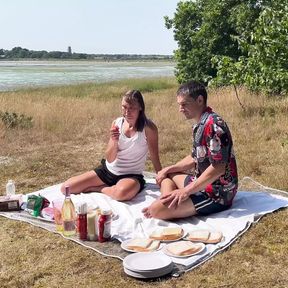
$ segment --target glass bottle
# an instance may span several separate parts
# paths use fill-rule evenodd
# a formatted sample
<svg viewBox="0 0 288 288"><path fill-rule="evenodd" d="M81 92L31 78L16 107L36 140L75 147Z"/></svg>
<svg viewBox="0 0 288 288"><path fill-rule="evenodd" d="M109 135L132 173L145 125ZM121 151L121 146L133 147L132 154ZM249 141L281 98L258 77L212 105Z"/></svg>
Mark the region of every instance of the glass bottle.
<svg viewBox="0 0 288 288"><path fill-rule="evenodd" d="M66 236L72 236L76 234L76 217L75 208L70 196L70 193L69 186L66 186L65 189L65 197L64 202L62 208L63 231L63 235Z"/></svg>

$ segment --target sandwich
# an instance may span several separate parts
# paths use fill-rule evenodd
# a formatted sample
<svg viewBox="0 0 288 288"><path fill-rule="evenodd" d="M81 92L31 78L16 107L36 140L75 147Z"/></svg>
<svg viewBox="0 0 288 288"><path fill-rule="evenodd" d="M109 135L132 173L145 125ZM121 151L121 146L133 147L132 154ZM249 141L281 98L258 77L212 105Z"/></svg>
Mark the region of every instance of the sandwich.
<svg viewBox="0 0 288 288"><path fill-rule="evenodd" d="M126 245L127 249L132 250L138 252L147 252L156 250L159 246L160 245L160 241L153 241L152 239L142 238L135 238L128 241L128 243Z"/></svg>
<svg viewBox="0 0 288 288"><path fill-rule="evenodd" d="M211 244L217 243L222 241L223 237L223 235L221 231L211 231L208 239L205 243L213 243Z"/></svg>
<svg viewBox="0 0 288 288"><path fill-rule="evenodd" d="M179 241L170 244L166 246L166 250L172 255L179 256L186 256L194 254L201 250L203 248L203 244L197 243L193 243L189 241Z"/></svg>
<svg viewBox="0 0 288 288"><path fill-rule="evenodd" d="M196 230L189 232L189 233L187 237L188 240L193 241L200 242L204 242L208 240L209 239L210 231L206 230Z"/></svg>
<svg viewBox="0 0 288 288"><path fill-rule="evenodd" d="M223 237L223 236L222 232L218 231L211 231L203 229L199 229L201 230L195 230L188 233L187 240L188 240L196 242L209 243L217 243L221 241Z"/></svg>
<svg viewBox="0 0 288 288"><path fill-rule="evenodd" d="M180 227L166 227L162 229L154 231L149 237L152 239L157 240L176 240L182 237L183 235L183 229Z"/></svg>

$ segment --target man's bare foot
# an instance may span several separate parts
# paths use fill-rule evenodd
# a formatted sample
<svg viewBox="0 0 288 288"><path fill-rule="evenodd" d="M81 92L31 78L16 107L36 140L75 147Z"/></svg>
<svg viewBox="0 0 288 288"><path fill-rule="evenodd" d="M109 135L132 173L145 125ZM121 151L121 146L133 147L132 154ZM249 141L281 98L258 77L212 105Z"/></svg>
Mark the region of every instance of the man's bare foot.
<svg viewBox="0 0 288 288"><path fill-rule="evenodd" d="M150 208L150 206L148 207L144 208L143 207L142 212L146 218L152 218L150 211L149 207Z"/></svg>

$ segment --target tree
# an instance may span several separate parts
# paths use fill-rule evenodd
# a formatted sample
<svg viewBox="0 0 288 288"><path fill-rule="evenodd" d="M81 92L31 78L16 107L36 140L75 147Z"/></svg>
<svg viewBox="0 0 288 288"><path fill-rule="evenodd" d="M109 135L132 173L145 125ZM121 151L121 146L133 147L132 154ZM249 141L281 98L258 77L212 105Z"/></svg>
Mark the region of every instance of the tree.
<svg viewBox="0 0 288 288"><path fill-rule="evenodd" d="M234 36L240 35L238 31L249 31L253 28L255 19L257 18L261 10L257 0L224 0L220 1L208 0L191 1L179 2L173 19L165 18L165 24L168 29L173 28L174 33L174 37L178 44L178 49L174 52L174 57L176 61L176 74L177 80L181 83L191 78L206 82L217 75L217 70L212 64L211 60L214 56L219 55L226 56L236 60L242 53Z"/></svg>
<svg viewBox="0 0 288 288"><path fill-rule="evenodd" d="M287 1L275 0L268 6L264 6L254 28L251 33L247 35L242 33L237 39L240 48L244 56L239 57L236 61L228 57L214 57L213 62L218 71L217 76L213 83L219 84L243 84L252 90L257 91L263 91L269 94L284 94L288 92L288 66L287 62L288 52L288 10Z"/></svg>
<svg viewBox="0 0 288 288"><path fill-rule="evenodd" d="M176 61L176 79L181 83L191 79L199 80L208 83L212 78L214 83L223 85L228 84L244 84L253 89L276 93L287 91L287 46L287 12L288 0L223 0L219 1L209 0L196 0L192 1L179 2L173 19L165 18L165 24L168 29L173 29L174 37L178 44L178 49L173 53Z"/></svg>

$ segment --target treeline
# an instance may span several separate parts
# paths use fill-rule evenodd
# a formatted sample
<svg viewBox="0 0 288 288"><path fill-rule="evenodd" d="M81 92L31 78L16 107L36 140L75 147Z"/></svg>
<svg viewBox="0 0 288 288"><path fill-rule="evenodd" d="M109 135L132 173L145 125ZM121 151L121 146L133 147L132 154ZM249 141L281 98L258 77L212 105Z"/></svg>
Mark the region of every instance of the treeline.
<svg viewBox="0 0 288 288"><path fill-rule="evenodd" d="M19 47L15 47L10 50L0 49L0 59L12 60L15 59L39 59L43 60L50 59L67 59L80 60L84 59L91 60L108 60L106 61L113 60L171 60L173 56L169 55L150 55L128 54L94 54L78 53L74 53L59 51L53 51L49 52L44 50L38 51L30 50L25 48Z"/></svg>

